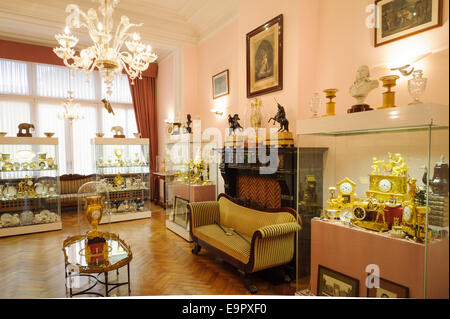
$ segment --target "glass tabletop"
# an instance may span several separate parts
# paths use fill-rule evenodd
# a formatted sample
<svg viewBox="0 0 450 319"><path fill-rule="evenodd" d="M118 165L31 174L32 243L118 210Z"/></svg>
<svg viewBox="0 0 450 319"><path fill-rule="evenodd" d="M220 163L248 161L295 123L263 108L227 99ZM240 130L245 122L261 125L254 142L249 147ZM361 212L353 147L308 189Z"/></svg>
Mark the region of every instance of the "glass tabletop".
<svg viewBox="0 0 450 319"><path fill-rule="evenodd" d="M87 243L85 235L80 235L67 238L64 242L63 247L66 267L71 264L79 273L96 273L110 271L122 267L130 262L132 258L132 253L129 246L117 235L112 233L104 233L104 236L107 242L103 243L92 244L88 249L86 243Z"/></svg>

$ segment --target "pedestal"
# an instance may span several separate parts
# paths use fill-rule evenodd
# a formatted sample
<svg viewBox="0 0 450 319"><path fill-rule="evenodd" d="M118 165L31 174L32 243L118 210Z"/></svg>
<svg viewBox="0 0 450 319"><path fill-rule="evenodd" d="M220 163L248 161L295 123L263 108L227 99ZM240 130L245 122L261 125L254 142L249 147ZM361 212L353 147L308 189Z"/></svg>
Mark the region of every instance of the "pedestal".
<svg viewBox="0 0 450 319"><path fill-rule="evenodd" d="M369 111L374 110L367 104L356 104L358 105L353 105L349 110L348 108L347 113L354 113L358 112Z"/></svg>
<svg viewBox="0 0 450 319"><path fill-rule="evenodd" d="M290 147L294 146L294 141L292 132L278 132L275 138L273 140L272 136L268 133L266 138L265 145L269 146L286 147Z"/></svg>

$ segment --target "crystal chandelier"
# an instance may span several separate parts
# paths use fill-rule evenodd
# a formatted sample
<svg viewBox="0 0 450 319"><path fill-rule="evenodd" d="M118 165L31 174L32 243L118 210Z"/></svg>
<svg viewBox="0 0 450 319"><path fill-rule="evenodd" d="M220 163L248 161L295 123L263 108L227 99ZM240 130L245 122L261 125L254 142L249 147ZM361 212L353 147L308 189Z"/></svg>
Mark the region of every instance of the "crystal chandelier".
<svg viewBox="0 0 450 319"><path fill-rule="evenodd" d="M73 91L69 89L67 92L68 93L68 97L66 99L62 104L63 108L65 109L57 114L58 119L66 119L68 120L71 125L73 121L74 120L80 120L84 119L84 115L78 110L79 105L78 103L74 103L74 99L72 95Z"/></svg>
<svg viewBox="0 0 450 319"><path fill-rule="evenodd" d="M53 49L56 55L63 60L65 65L73 69L81 69L87 76L96 68L97 68L107 87L107 92L110 96L112 92L111 88L115 74L120 74L124 69L134 85L134 79L138 78L142 79L142 72L148 68L149 64L157 59L157 55L153 53L150 45L145 46L141 41L138 33L132 34L128 32L130 28L140 26L143 24L131 24L128 17L122 15L119 25L113 34L113 21L112 16L114 9L120 0L92 0L100 2L99 11L102 17L98 18L96 10L91 8L85 14L76 4L69 4L66 8L66 12L70 14L66 18L66 26L63 34L54 35L60 46ZM70 33L70 28L86 27L93 44L93 45L77 52L75 48L79 39ZM124 42L128 51L122 49Z"/></svg>

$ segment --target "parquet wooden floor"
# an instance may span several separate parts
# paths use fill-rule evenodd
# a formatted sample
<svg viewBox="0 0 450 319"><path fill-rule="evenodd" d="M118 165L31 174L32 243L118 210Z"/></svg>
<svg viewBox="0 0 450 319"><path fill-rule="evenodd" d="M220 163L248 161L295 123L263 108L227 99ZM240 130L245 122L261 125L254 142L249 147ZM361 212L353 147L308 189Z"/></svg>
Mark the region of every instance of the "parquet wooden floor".
<svg viewBox="0 0 450 319"><path fill-rule="evenodd" d="M165 227L165 211L158 206L152 205L152 218L111 224L111 231L119 234L131 247L133 254L133 259L130 264L131 288L131 296L207 295L246 295L250 294L243 285L237 271L231 266L218 260L203 249L198 257L191 253L192 245ZM57 231L0 238L0 298L66 298L62 244L65 238L77 234L77 213L67 212L62 215L63 230ZM258 295L294 295L296 283L272 284L261 275L254 274L253 278L259 290ZM127 296L127 286L122 286L110 293L119 296ZM126 279L126 268L121 269L119 281ZM114 271L109 274L112 281L117 277Z"/></svg>

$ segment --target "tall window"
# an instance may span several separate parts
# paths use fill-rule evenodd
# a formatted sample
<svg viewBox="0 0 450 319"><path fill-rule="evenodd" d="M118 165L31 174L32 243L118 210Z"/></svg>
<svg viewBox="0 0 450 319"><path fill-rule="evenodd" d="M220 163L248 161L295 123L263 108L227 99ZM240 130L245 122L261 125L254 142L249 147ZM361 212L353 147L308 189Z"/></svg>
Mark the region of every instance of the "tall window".
<svg viewBox="0 0 450 319"><path fill-rule="evenodd" d="M90 174L94 172L91 154L91 147L90 140L99 132L103 132L107 136L111 136L111 126L123 126L125 135L130 136L137 131L132 100L127 78L125 74L115 77L112 96L107 96L105 87L97 71L93 72L88 78L80 71L72 71L67 67L0 59L0 131L8 132L8 136L14 136L18 130L18 124L24 122L34 124L36 129L35 136L43 136L45 132L55 132L55 137L59 138L59 160L60 174L72 173L81 174ZM74 92L73 96L80 105L80 110L84 115L84 120L74 120L71 126L67 120L57 119L58 112L62 110L62 104L67 95L69 88ZM108 113L101 101L105 97L111 102L115 115Z"/></svg>

